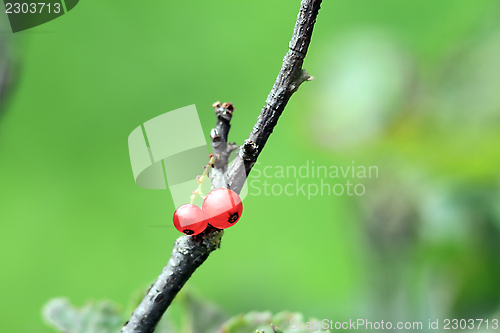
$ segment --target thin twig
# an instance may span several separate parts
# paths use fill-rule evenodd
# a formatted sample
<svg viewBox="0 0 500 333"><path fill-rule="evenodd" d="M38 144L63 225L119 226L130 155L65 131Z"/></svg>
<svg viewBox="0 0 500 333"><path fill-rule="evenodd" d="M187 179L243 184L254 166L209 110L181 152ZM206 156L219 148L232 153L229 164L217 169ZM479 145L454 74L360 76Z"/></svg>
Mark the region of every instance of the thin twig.
<svg viewBox="0 0 500 333"><path fill-rule="evenodd" d="M302 67L303 61L306 55L312 35L313 29L322 0L303 0L297 20L292 38L289 44L289 50L284 58L282 67L271 91L252 131L242 147L238 155L228 171L227 175L229 188L238 193L240 192L246 179L274 128L287 103L291 96L303 82L312 79Z"/></svg>
<svg viewBox="0 0 500 333"><path fill-rule="evenodd" d="M213 152L216 156L215 164L212 173L212 188L227 187L239 193L249 173L266 143L287 103L291 96L303 82L312 79L302 68L302 64L307 52L316 18L320 8L321 0L302 0L300 10L291 41L280 72L254 127L248 138L240 149L231 167L228 170L228 158L231 152L237 149L237 145L227 142L230 126L230 122L234 109L231 103L222 104L218 102L213 105L217 118L216 126L211 133ZM175 243L170 260L122 330L122 333L152 333L158 322L179 291L198 267L207 259L210 253L220 247L220 242L223 232L210 226L202 233L195 236L181 236Z"/></svg>
<svg viewBox="0 0 500 333"><path fill-rule="evenodd" d="M234 107L232 103L225 103L215 102L213 106L217 119L216 126L212 129L211 133L212 147L213 153L216 157L212 174L212 189L226 187L227 182L226 175L229 156L233 150L240 148L233 143L228 143L228 135L230 128L230 123L234 111Z"/></svg>

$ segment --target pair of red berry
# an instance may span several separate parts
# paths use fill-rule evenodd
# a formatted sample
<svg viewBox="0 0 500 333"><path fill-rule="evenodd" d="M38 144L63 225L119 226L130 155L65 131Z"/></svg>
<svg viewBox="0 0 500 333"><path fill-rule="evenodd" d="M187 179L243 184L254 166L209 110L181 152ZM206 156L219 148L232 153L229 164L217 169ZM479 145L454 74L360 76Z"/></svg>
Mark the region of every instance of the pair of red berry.
<svg viewBox="0 0 500 333"><path fill-rule="evenodd" d="M174 226L181 232L187 235L196 235L204 231L209 224L218 229L224 229L233 226L239 219L243 210L242 202L238 194L227 188L219 188L211 191L205 198L201 208L193 204L186 204L179 207L175 212L173 218Z"/></svg>

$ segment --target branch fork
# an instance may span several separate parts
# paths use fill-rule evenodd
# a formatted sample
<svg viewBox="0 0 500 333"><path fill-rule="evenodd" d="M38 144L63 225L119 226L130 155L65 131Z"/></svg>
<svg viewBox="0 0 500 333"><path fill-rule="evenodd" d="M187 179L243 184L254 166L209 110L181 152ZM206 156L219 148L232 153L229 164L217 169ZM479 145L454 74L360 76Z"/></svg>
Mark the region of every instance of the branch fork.
<svg viewBox="0 0 500 333"><path fill-rule="evenodd" d="M212 129L210 134L214 156L213 167L211 171L212 189L224 187L240 193L248 175L265 145L289 99L302 83L313 79L301 66L306 55L322 0L302 0L301 5L288 51L283 60L283 64L274 85L267 98L264 106L249 136L241 147L233 143L228 143L228 135L234 110L232 103L215 102L213 106L217 119L216 126ZM151 287L142 301L123 328L121 333L152 333L160 319L179 291L198 267L205 261L212 252L220 247L221 239L224 232L209 225L205 231L195 236L189 236L183 235L176 240L170 259L160 275ZM230 153L239 149L238 153L230 167L227 166Z"/></svg>

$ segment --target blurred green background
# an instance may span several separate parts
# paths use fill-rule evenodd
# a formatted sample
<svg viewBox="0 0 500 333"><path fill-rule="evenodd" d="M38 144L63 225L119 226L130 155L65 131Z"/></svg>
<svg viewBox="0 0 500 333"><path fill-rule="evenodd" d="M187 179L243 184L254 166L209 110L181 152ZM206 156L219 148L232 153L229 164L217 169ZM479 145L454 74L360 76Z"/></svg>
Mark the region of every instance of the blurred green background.
<svg viewBox="0 0 500 333"><path fill-rule="evenodd" d="M378 166L378 178L350 180L366 187L364 196L304 195L248 195L244 202L244 213L237 226L226 231L221 246L193 276L188 285L232 315L253 310L296 311L323 319L422 320L452 318L498 318L500 291L500 12L499 0L336 0L323 3L304 67L315 79L304 84L292 98L259 160L261 172L265 166L302 166L309 162L325 166ZM232 101L236 108L229 139L241 144L250 132L277 75L293 29L300 1L240 1L81 2L70 13L36 28L13 34L4 23L2 33L2 62L11 61L11 76L16 83L0 114L0 296L1 330L5 332L53 332L41 319L41 307L52 297L66 296L76 305L105 297L126 305L135 291L151 283L168 261L174 240L179 236L170 219L175 209L168 191L146 190L134 185L126 139L132 130L154 116L195 103L207 137L215 121L211 103ZM259 180L283 186L296 179L260 176ZM342 179L322 179L332 184L346 182ZM320 178L299 180L319 184Z"/></svg>

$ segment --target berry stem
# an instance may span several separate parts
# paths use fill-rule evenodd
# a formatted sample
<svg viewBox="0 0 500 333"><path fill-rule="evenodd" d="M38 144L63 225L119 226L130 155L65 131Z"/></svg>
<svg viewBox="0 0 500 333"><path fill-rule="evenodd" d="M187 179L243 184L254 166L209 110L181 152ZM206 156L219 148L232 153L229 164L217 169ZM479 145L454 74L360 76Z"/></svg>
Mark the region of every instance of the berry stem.
<svg viewBox="0 0 500 333"><path fill-rule="evenodd" d="M204 198L204 195L202 191L203 186L204 182L208 176L209 171L214 163L215 159L215 155L211 155L210 161L208 163L202 175L196 178L199 184L197 188L190 197L190 204L194 204L194 202L197 196L200 195L200 197Z"/></svg>

